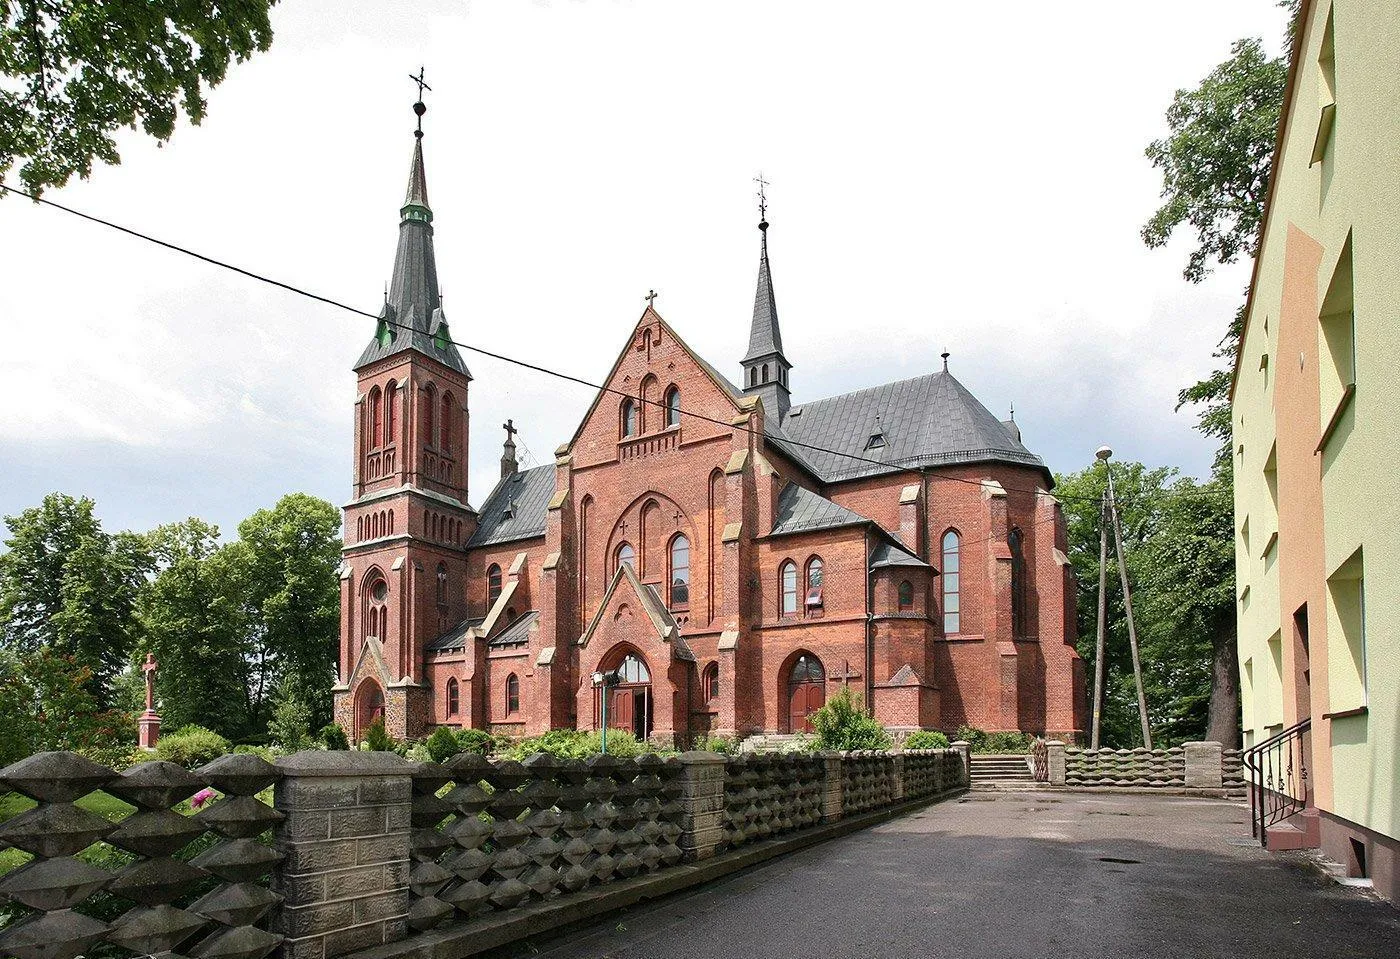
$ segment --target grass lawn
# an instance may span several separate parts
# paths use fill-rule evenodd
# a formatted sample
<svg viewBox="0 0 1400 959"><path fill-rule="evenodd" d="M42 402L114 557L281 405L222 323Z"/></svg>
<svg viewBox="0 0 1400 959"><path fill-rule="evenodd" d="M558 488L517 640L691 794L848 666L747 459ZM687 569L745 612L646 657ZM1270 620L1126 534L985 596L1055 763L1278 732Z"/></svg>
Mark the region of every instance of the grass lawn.
<svg viewBox="0 0 1400 959"><path fill-rule="evenodd" d="M79 807L115 822L123 819L136 809L132 805L103 792L94 792L80 799L75 803ZM11 793L0 796L0 823L33 808L36 804L34 801L17 793ZM30 855L18 849L0 850L0 876L29 861Z"/></svg>

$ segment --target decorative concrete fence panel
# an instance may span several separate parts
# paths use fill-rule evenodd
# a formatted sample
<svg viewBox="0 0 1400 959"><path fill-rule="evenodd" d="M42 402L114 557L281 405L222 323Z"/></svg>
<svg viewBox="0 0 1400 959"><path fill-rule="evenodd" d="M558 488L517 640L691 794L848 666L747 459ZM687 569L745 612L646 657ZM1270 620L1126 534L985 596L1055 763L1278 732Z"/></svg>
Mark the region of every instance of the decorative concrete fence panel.
<svg viewBox="0 0 1400 959"><path fill-rule="evenodd" d="M729 759L725 769L725 839L728 846L734 847L816 825L822 821L826 766L823 758L808 754L755 754Z"/></svg>
<svg viewBox="0 0 1400 959"><path fill-rule="evenodd" d="M856 814L891 804L896 798L894 784L896 776L896 764L901 757L883 752L858 751L842 754L842 772L843 810L846 815Z"/></svg>
<svg viewBox="0 0 1400 959"><path fill-rule="evenodd" d="M267 877L283 857L263 838L283 817L256 796L279 779L278 769L255 755L227 755L193 772L168 762L146 762L119 773L71 752L48 752L29 757L0 770L0 792L18 792L38 804L0 824L0 847L20 850L32 858L1 877L0 955L29 959L73 959L77 956L176 953L201 959L262 959L282 943L282 936L267 930L268 920L280 897L267 887ZM78 802L100 791L122 802L111 807L131 810L113 819L90 811ZM176 808L209 786L222 795L191 816Z"/></svg>
<svg viewBox="0 0 1400 959"><path fill-rule="evenodd" d="M1165 750L1130 749L1066 750L1066 784L1070 786L1167 787L1181 788L1186 786L1186 760L1184 747L1176 747Z"/></svg>

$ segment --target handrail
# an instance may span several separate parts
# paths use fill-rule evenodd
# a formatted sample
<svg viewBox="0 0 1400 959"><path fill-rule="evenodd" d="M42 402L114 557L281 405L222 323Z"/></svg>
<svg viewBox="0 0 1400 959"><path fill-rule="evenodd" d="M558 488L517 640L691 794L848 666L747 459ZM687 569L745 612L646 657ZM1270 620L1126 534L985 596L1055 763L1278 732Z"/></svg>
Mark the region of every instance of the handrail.
<svg viewBox="0 0 1400 959"><path fill-rule="evenodd" d="M1268 840L1267 827L1282 821L1306 808L1309 801L1308 765L1310 752L1308 736L1313 721L1309 717L1242 752L1242 762L1251 771L1249 787L1252 833L1266 848Z"/></svg>

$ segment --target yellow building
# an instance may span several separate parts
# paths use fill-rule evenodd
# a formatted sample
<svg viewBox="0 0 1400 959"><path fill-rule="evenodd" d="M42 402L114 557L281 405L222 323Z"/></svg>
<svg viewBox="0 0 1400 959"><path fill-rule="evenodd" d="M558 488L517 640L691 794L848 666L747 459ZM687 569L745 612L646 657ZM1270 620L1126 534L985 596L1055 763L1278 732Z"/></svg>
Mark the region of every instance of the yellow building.
<svg viewBox="0 0 1400 959"><path fill-rule="evenodd" d="M1400 902L1400 535L1400 114L1400 4L1393 0L1304 0L1294 46L1267 207L1232 394L1235 464L1239 640L1245 744L1262 780L1254 798L1266 818L1265 839L1270 848L1318 846L1352 876L1370 877L1379 893Z"/></svg>

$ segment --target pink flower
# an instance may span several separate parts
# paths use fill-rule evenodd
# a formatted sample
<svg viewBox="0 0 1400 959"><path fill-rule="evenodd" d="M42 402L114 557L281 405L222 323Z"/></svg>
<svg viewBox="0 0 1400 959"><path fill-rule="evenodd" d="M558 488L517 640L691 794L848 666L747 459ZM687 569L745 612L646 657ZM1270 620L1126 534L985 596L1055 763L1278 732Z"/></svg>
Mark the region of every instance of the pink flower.
<svg viewBox="0 0 1400 959"><path fill-rule="evenodd" d="M205 788L196 793L191 800L191 808L198 809L216 797L216 792L211 788Z"/></svg>

